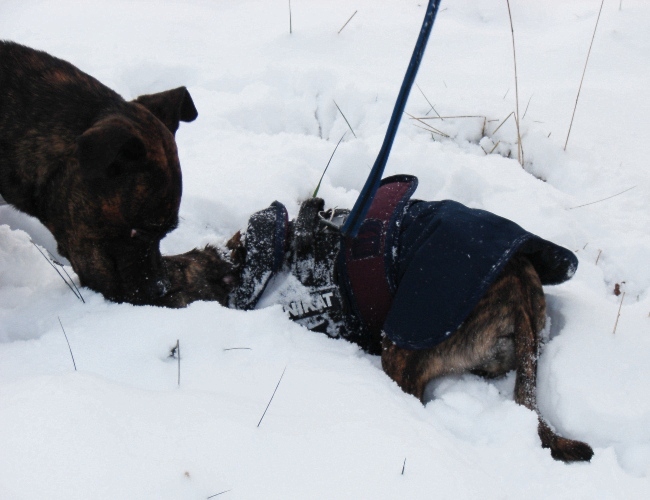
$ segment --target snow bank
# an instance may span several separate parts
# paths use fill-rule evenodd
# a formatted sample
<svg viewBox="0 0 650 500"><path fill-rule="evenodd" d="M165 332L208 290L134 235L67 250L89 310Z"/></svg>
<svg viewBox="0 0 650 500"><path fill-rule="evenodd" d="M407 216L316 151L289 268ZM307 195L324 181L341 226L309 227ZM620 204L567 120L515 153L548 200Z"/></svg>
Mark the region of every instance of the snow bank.
<svg viewBox="0 0 650 500"><path fill-rule="evenodd" d="M550 325L540 362L538 391L541 411L562 434L592 443L596 452L591 464L557 464L539 444L535 416L512 402L513 376L494 382L467 375L431 383L426 407L403 393L382 373L378 360L345 343L309 333L289 321L277 306L251 312L231 311L212 303L196 303L181 311L112 304L85 288L81 304L29 240L55 254L57 245L41 224L5 205L0 210L0 498L204 498L225 491L219 498L585 498L647 498L650 488L650 217L650 181L645 150L650 102L647 97L650 7L641 0L605 3L567 150L562 150L599 4L593 1L511 2L516 35L525 169L517 164L514 119L497 128L515 107L510 32L505 2L444 1L417 82L427 99L415 87L406 110L415 117L439 115L476 117L425 121L445 135L427 132L405 116L385 174L410 173L421 178L417 198L449 198L508 217L529 230L576 251L581 265L572 282L547 289ZM293 35L289 35L287 2L64 1L53 3L8 1L0 5L0 35L67 59L128 98L187 84L200 113L197 122L182 125L177 135L185 182L180 227L163 241L164 253L179 253L207 243L221 244L246 223L249 214L278 199L295 217L300 201L311 194L338 139L347 131L319 191L330 206L351 207L377 154L424 11L424 1L292 1ZM177 359L168 356L179 339L182 353L180 387ZM59 319L65 328L79 370L75 373ZM258 423L284 369L281 385L259 427ZM357 136L352 134L333 101L339 105ZM358 13L339 35L337 31L356 9ZM616 283L625 297L614 295Z"/></svg>

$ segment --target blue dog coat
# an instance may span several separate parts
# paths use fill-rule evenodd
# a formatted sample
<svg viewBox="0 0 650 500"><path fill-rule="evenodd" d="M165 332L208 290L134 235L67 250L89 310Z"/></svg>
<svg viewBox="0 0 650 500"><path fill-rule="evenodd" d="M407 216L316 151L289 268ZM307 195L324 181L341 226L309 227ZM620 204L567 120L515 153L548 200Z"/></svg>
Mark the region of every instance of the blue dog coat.
<svg viewBox="0 0 650 500"><path fill-rule="evenodd" d="M382 333L401 348L426 349L438 345L459 328L509 260L517 253L525 254L536 270L543 285L559 284L571 278L577 268L577 259L571 251L528 232L513 222L486 211L469 208L450 200L428 202L409 199L418 183L415 177L401 175L383 180L357 238L343 241L336 230L315 220L313 250L297 252L292 248L292 233L296 221L288 222L285 208L277 202L251 218L247 232L247 254L240 288L233 293L232 306L245 309L255 307L269 282L274 281L274 301L282 302L291 317L311 329L354 341L369 352L378 353ZM296 293L301 284L306 288Z"/></svg>
<svg viewBox="0 0 650 500"><path fill-rule="evenodd" d="M403 219L399 245L400 250L394 271L399 285L384 324L385 334L400 347L415 349L429 348L438 344L459 328L500 273L507 262L517 253L525 255L534 266L543 285L559 284L572 277L577 268L577 259L572 252L526 231L513 222L482 210L472 209L453 201L445 200L436 202L415 201L411 203Z"/></svg>

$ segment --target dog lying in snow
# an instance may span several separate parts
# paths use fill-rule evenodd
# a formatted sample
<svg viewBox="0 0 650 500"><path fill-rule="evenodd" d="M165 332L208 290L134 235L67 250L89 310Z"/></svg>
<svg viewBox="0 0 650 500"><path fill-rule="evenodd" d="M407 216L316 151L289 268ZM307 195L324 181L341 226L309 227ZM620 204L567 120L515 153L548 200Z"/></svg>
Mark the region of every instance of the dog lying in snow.
<svg viewBox="0 0 650 500"><path fill-rule="evenodd" d="M243 310L280 302L291 318L309 329L353 341L370 353L381 354L382 368L404 391L422 399L426 384L437 377L470 371L487 377L498 377L516 369L515 401L536 413L536 375L540 332L545 325L546 313L542 284L557 284L572 277L578 261L570 251L531 234L510 221L480 210L472 210L452 201L424 202L410 199L418 181L412 176L395 176L384 180L356 239L341 239L338 228L348 211L324 209L324 201L315 197L304 202L296 219L289 222L285 208L278 202L252 216L244 234L238 232L226 245L231 254L221 262L226 278L214 281L224 304ZM538 429L543 447L550 448L553 458L565 461L589 461L594 453L588 444L558 436L540 416ZM204 274L205 256L218 260L216 249L195 250L194 261L186 253L187 269L192 269L192 277L179 277L185 285L176 288L179 295L173 302L181 303L203 298L201 289L182 288ZM214 290L203 282L203 291Z"/></svg>
<svg viewBox="0 0 650 500"><path fill-rule="evenodd" d="M570 277L577 263L572 253L535 236L504 219L451 202L420 202L409 199L417 181L407 176L385 179L356 239L342 240L336 225L346 211L323 211L324 201L316 198L305 201L296 220L289 222L284 207L278 203L252 216L245 234L237 233L223 250L210 247L175 256L161 257L159 241L176 226L181 194L181 174L174 137L180 121L193 121L198 114L185 87L126 101L105 86L68 63L12 42L0 42L0 196L18 209L38 218L54 235L60 253L69 259L82 284L115 301L181 308L194 300L210 300L247 310L267 301L281 301L292 318L310 329L353 341L369 352L381 355L383 369L405 391L421 399L427 382L439 376L470 371L494 378L516 369L515 401L536 412L536 365L540 332L546 319L542 284L559 283ZM550 448L553 457L566 461L589 460L594 453L587 444L557 436L540 416L539 433L543 446Z"/></svg>

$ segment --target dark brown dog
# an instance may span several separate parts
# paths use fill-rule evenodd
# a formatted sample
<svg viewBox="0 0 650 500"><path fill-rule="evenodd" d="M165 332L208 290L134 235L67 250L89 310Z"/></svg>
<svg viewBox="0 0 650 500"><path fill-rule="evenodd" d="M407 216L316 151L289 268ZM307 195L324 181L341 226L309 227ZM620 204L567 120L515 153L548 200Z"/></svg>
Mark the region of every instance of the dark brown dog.
<svg viewBox="0 0 650 500"><path fill-rule="evenodd" d="M0 41L0 196L16 208L39 219L55 236L59 253L68 259L83 285L100 292L113 301L141 304L160 303L171 306L176 304L166 296L170 286L168 274L183 268L183 261L171 260L168 268L159 251L159 241L177 225L182 186L180 166L174 136L180 121L193 121L198 115L188 91L183 87L152 95L145 95L128 102L93 78L68 63L41 52L13 43Z"/></svg>

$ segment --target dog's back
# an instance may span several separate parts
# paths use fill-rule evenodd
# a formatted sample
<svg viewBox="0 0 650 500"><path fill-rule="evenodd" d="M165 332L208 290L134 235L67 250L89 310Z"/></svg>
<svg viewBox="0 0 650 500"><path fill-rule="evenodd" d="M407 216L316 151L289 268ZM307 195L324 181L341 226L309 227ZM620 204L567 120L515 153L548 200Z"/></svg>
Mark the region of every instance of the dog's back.
<svg viewBox="0 0 650 500"><path fill-rule="evenodd" d="M119 95L69 63L39 51L11 42L0 41L0 137L0 190L6 201L35 216L35 198L53 172L49 166L64 161L78 137L96 121L98 116L113 108L120 108L126 103Z"/></svg>

